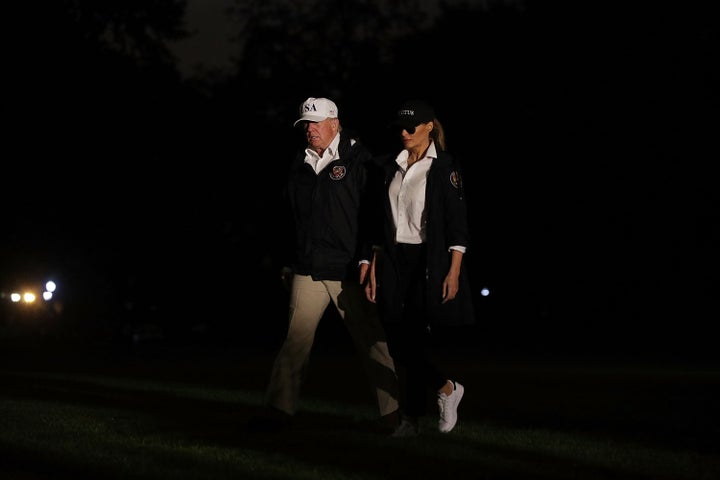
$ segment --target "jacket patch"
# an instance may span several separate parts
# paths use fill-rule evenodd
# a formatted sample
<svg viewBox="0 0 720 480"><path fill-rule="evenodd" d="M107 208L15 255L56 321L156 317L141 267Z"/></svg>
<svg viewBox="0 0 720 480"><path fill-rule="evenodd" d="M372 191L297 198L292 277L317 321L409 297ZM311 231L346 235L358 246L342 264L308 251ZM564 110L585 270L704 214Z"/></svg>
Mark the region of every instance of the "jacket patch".
<svg viewBox="0 0 720 480"><path fill-rule="evenodd" d="M450 181L452 185L456 188L460 188L462 183L461 177L457 171L453 170L450 175Z"/></svg>
<svg viewBox="0 0 720 480"><path fill-rule="evenodd" d="M344 166L334 166L329 173L330 178L334 180L341 180L346 174L346 167Z"/></svg>

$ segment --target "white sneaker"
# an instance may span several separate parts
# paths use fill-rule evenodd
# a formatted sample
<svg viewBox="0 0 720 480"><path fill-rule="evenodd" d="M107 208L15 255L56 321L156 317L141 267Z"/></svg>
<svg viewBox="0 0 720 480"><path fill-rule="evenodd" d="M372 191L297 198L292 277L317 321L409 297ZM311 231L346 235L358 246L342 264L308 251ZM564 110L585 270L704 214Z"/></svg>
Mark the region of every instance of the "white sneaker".
<svg viewBox="0 0 720 480"><path fill-rule="evenodd" d="M419 435L419 423L417 419L405 417L403 415L400 425L395 429L391 435L391 437L397 438L406 437L414 437Z"/></svg>
<svg viewBox="0 0 720 480"><path fill-rule="evenodd" d="M454 391L449 395L442 393L438 394L439 418L438 427L440 432L447 433L451 431L455 426L457 422L457 409L464 393L464 386L458 383L453 381Z"/></svg>

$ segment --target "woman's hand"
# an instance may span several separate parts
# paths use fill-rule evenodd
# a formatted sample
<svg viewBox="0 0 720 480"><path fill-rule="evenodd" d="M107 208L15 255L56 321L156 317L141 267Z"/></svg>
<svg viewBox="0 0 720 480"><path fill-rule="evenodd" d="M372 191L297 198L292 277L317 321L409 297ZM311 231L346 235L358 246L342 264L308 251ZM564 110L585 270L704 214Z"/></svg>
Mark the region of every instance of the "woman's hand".
<svg viewBox="0 0 720 480"><path fill-rule="evenodd" d="M366 297L371 303L376 303L376 291L377 285L376 280L375 269L377 254L375 253L371 262L368 268L366 281L364 285Z"/></svg>
<svg viewBox="0 0 720 480"><path fill-rule="evenodd" d="M449 273L445 278L442 285L442 293L443 299L442 303L452 300L456 297L459 289L459 281L458 276Z"/></svg>
<svg viewBox="0 0 720 480"><path fill-rule="evenodd" d="M442 303L445 303L455 298L459 289L459 278L462 260L463 256L463 252L452 248L451 253L451 265L442 285L442 296L443 300Z"/></svg>

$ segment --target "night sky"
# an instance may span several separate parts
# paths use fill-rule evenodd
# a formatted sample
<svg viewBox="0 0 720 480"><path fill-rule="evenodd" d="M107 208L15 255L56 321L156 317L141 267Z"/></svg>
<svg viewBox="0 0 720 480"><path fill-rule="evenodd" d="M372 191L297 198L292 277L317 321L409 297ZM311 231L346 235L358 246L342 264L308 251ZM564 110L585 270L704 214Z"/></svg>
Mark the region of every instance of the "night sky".
<svg viewBox="0 0 720 480"><path fill-rule="evenodd" d="M398 149L385 127L404 98L421 96L433 103L446 130L450 150L464 163L474 242L467 256L475 288L490 287L490 297L477 296L479 322L471 338L497 347L613 351L711 356L709 326L718 319L717 292L720 285L720 228L716 174L718 99L718 24L708 11L680 3L651 2L644 6L591 2L485 2L441 10L427 23L413 22L414 9L380 14L347 5L348 11L296 12L282 2L270 2L261 10L240 13L252 27L238 32L237 54L226 69L199 69L189 76L170 49L183 16L166 1L147 2L167 15L141 15L128 5L119 19L89 2L47 4L53 15L39 19L30 8L19 7L6 69L6 120L2 186L4 220L0 258L3 285L23 271L51 271L68 282L67 300L75 327L113 336L129 324L153 321L180 331L249 332L249 340L278 332L286 318L275 250L290 234L275 221L284 169L303 138L292 126L298 105L310 95L335 98L345 128L355 130L375 152ZM247 312L268 309L263 327ZM143 37L143 18L159 35ZM110 43L101 32L126 32ZM142 307L127 311L129 298Z"/></svg>

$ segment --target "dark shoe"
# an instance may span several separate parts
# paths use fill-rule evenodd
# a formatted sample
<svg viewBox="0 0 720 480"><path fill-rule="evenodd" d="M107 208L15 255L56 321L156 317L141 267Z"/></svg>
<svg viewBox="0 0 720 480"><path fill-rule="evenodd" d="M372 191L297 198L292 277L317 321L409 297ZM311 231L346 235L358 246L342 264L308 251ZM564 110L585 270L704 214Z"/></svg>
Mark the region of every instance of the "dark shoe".
<svg viewBox="0 0 720 480"><path fill-rule="evenodd" d="M267 407L264 412L249 419L248 424L248 430L255 432L261 432L274 433L288 430L292 425L292 416L286 413L271 407Z"/></svg>
<svg viewBox="0 0 720 480"><path fill-rule="evenodd" d="M387 434L391 433L400 425L400 421L401 417L399 410L396 410L388 414L382 416L376 420L375 425L377 432L383 434Z"/></svg>
<svg viewBox="0 0 720 480"><path fill-rule="evenodd" d="M420 434L419 421L417 418L404 416L399 426L394 430L390 436L394 438L399 438L416 437Z"/></svg>

